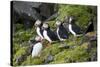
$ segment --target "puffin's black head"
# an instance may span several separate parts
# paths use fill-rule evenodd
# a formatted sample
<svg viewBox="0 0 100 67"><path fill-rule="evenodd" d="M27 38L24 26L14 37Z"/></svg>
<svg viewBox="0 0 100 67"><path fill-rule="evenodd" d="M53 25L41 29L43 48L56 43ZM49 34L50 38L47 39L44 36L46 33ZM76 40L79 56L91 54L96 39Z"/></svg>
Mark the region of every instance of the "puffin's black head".
<svg viewBox="0 0 100 67"><path fill-rule="evenodd" d="M42 38L40 36L36 36L35 39L35 41L39 41L37 42L42 41Z"/></svg>
<svg viewBox="0 0 100 67"><path fill-rule="evenodd" d="M69 24L74 23L75 19L75 17L74 16L70 16L69 19Z"/></svg>
<svg viewBox="0 0 100 67"><path fill-rule="evenodd" d="M38 42L41 42L42 40L40 36L36 36L35 39L30 39L29 41L30 45L33 45Z"/></svg>
<svg viewBox="0 0 100 67"><path fill-rule="evenodd" d="M49 27L48 23L44 23L42 27L44 30L49 29Z"/></svg>
<svg viewBox="0 0 100 67"><path fill-rule="evenodd" d="M38 19L37 21L36 19L35 26L37 27L41 26L42 22Z"/></svg>
<svg viewBox="0 0 100 67"><path fill-rule="evenodd" d="M68 23L69 19L69 16L65 16L64 19L64 21L62 21Z"/></svg>

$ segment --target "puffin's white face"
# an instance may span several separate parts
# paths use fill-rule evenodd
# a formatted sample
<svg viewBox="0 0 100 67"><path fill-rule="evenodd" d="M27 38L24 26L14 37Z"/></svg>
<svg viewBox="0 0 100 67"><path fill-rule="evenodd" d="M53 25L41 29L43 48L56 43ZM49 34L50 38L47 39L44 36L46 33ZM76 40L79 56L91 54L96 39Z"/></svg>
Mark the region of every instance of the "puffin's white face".
<svg viewBox="0 0 100 67"><path fill-rule="evenodd" d="M47 29L49 27L47 23L44 23L43 25L43 29Z"/></svg>
<svg viewBox="0 0 100 67"><path fill-rule="evenodd" d="M72 17L69 18L69 23L73 22L72 21Z"/></svg>
<svg viewBox="0 0 100 67"><path fill-rule="evenodd" d="M38 19L35 23L35 26L37 26L41 25L42 22L39 20Z"/></svg>
<svg viewBox="0 0 100 67"><path fill-rule="evenodd" d="M60 21L56 21L56 25L58 26L62 24L61 23Z"/></svg>
<svg viewBox="0 0 100 67"><path fill-rule="evenodd" d="M40 36L36 36L35 39L35 41L41 41L42 40Z"/></svg>

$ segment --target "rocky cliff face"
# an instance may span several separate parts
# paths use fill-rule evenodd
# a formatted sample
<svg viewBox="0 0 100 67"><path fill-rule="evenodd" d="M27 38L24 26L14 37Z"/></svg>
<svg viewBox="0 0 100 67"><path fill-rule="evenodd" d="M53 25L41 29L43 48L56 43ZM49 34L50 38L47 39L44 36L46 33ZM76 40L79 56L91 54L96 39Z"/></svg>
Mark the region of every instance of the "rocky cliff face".
<svg viewBox="0 0 100 67"><path fill-rule="evenodd" d="M34 22L38 19L43 20L41 21L45 21L47 19L56 12L58 11L53 9L55 9L55 4L40 3L34 2L27 2L17 1L13 1L12 3L11 1L12 7L12 11L11 9L12 13L12 19L13 23L19 23L24 24L24 26L26 29L31 28L34 24Z"/></svg>

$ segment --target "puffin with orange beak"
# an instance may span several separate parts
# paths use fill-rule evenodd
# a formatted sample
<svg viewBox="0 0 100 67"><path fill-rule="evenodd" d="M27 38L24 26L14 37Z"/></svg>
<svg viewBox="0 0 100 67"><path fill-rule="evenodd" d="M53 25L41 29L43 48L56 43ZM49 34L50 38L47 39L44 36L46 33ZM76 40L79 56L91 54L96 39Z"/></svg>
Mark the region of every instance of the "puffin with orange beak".
<svg viewBox="0 0 100 67"><path fill-rule="evenodd" d="M48 24L49 23L44 23L43 26L43 35L45 39L51 43L54 41L55 41L59 40L57 36L54 31L51 30Z"/></svg>
<svg viewBox="0 0 100 67"><path fill-rule="evenodd" d="M68 31L64 28L63 23L59 20L56 21L57 28L56 32L58 37L60 41L63 41L68 38Z"/></svg>
<svg viewBox="0 0 100 67"><path fill-rule="evenodd" d="M30 42L32 46L32 51L31 51L33 59L35 57L39 57L41 53L42 47L43 49L42 40L40 36L36 36L35 39L36 40L30 40Z"/></svg>
<svg viewBox="0 0 100 67"><path fill-rule="evenodd" d="M44 38L43 35L42 22L40 20L36 20L35 24L36 30L36 31L38 35L39 36L43 39Z"/></svg>

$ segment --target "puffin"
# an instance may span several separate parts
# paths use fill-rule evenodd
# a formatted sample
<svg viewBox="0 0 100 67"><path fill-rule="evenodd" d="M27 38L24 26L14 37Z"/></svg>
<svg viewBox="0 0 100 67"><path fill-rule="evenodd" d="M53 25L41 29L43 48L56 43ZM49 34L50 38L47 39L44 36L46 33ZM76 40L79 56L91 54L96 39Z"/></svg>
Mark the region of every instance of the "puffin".
<svg viewBox="0 0 100 67"><path fill-rule="evenodd" d="M42 22L40 20L36 20L35 24L36 30L36 31L38 35L39 36L43 39L44 38L43 35Z"/></svg>
<svg viewBox="0 0 100 67"><path fill-rule="evenodd" d="M56 32L58 37L60 41L66 41L64 40L68 38L68 32L63 25L63 23L59 20L57 20L56 23L57 27Z"/></svg>
<svg viewBox="0 0 100 67"><path fill-rule="evenodd" d="M35 40L30 40L31 45L32 47L31 52L32 58L37 57L39 57L42 49L43 49L42 40L43 39L39 36L37 36L36 35Z"/></svg>
<svg viewBox="0 0 100 67"><path fill-rule="evenodd" d="M54 41L55 41L59 40L55 32L51 30L48 24L49 23L44 23L43 26L43 35L45 39L51 43Z"/></svg>
<svg viewBox="0 0 100 67"><path fill-rule="evenodd" d="M69 32L75 36L80 36L81 32L81 30L79 26L75 24L75 20L73 16L70 16L69 19L68 26Z"/></svg>
<svg viewBox="0 0 100 67"><path fill-rule="evenodd" d="M93 20L92 18L89 22L89 23L85 32L86 35L88 32L93 32L94 31L94 27Z"/></svg>

